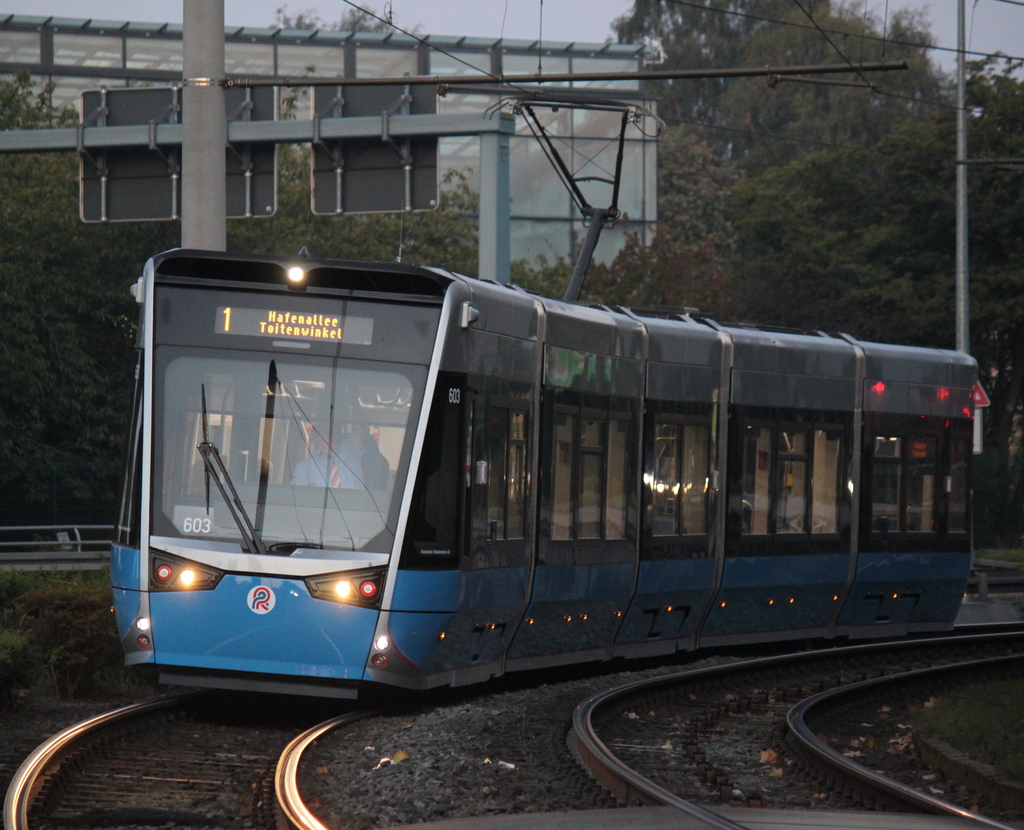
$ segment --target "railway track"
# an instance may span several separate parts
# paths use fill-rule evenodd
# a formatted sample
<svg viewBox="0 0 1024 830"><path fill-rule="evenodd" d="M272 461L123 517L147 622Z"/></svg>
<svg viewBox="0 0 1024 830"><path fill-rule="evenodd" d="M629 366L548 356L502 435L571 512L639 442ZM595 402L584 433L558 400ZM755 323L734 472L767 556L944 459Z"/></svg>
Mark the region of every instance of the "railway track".
<svg viewBox="0 0 1024 830"><path fill-rule="evenodd" d="M274 778L282 750L295 733L297 720L306 726L323 716L318 702L298 701L298 710L283 717L212 693L196 693L123 707L88 719L57 733L32 752L13 776L4 805L4 830L82 827L161 826L238 828L242 830L277 830L281 825L274 793ZM273 698L285 706L291 699ZM352 713L346 717L353 719L366 713Z"/></svg>
<svg viewBox="0 0 1024 830"><path fill-rule="evenodd" d="M879 809L927 812L969 819L983 826L1007 828L1000 809L986 806L987 817L969 809L985 805L984 798L941 783L941 776L919 768L902 715L905 707L968 677L973 682L987 673L1021 674L1024 640L1017 634L865 646L746 661L630 683L591 696L575 710L569 746L582 766L624 804L669 804L691 811L713 812L718 805Z"/></svg>
<svg viewBox="0 0 1024 830"><path fill-rule="evenodd" d="M918 781L919 804L894 803L886 777L870 771L882 764L849 747L885 746L903 703L929 696L972 659L972 679L982 671L981 656L1004 664L985 671L1019 672L1024 643L1021 634L867 646L731 663L664 675L594 694L575 710L569 745L578 759L622 804L671 804L713 827L734 830L741 826L715 811L721 805L871 808L933 810L943 802ZM307 807L298 786L300 764L305 764L307 784L318 776L343 799L356 782L313 774L310 765L331 764L326 745L358 745L348 754L369 755L362 727L348 725L381 711L352 711L321 721L309 700L285 723L245 716L224 717L225 705L241 710L233 698L220 697L221 711L210 710L206 693L118 709L65 730L39 747L19 768L5 805L5 830L138 825L190 827L325 830L325 809L313 795ZM474 723L471 706L494 718L509 704L525 719L528 703L540 691L525 689L525 699L515 691L439 708L438 702L394 716L415 765L424 762L428 748L414 749L417 718L433 719L432 733L441 736L447 724ZM476 779L463 755L464 794L472 796L478 783L493 788L525 785L515 764L499 765L494 745L487 745L486 780ZM973 816L967 804L953 805L952 814L1003 828L999 817ZM492 803L485 812L521 812L526 803ZM751 774L750 752L763 752L760 777ZM881 707L894 710L890 720L868 728ZM535 780L545 775L542 768L514 759ZM945 678L929 677L939 663L948 665ZM733 763L744 745L748 755L742 763ZM543 694L571 695L555 686ZM400 764L392 769L404 775L413 771ZM593 691L601 680L585 681Z"/></svg>

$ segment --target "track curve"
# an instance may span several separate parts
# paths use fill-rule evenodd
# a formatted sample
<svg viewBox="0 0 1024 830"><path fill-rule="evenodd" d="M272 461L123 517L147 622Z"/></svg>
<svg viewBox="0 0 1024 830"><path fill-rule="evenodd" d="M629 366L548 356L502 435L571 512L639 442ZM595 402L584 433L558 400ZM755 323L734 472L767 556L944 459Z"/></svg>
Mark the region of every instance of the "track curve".
<svg viewBox="0 0 1024 830"><path fill-rule="evenodd" d="M1014 830L1009 825L986 818L882 775L854 761L820 740L810 723L843 706L849 700L878 692L893 685L920 682L937 682L946 677L966 671L990 670L1012 666L1024 671L1024 655L1010 655L940 666L935 666L895 675L872 679L812 695L791 708L787 715L788 739L801 754L811 756L835 770L837 774L858 782L859 786L868 788L889 804L899 802L928 813L970 820L977 825L1002 830Z"/></svg>
<svg viewBox="0 0 1024 830"><path fill-rule="evenodd" d="M147 716L156 712L182 706L203 693L195 693L166 698L122 707L79 722L57 733L34 750L17 770L5 797L4 810L4 830L29 830L29 806L42 787L46 777L81 741L115 725L119 725L134 718Z"/></svg>
<svg viewBox="0 0 1024 830"><path fill-rule="evenodd" d="M568 743L576 759L599 783L627 805L656 804L677 806L692 814L697 810L705 821L709 813L718 826L729 826L720 815L689 802L632 768L615 755L598 735L594 725L594 714L606 707L610 710L629 699L650 700L669 694L681 684L716 683L723 678L750 673L766 676L793 666L818 660L835 660L839 657L863 657L880 650L877 644L847 648L747 660L699 670L686 670L655 678L629 683L592 695L576 707ZM820 691L788 711L786 725L794 744L806 740L817 748L798 751L806 757L813 756L813 763L820 766L838 758L844 775L853 778L852 768L864 772L863 782L871 781L875 787L884 786L888 779L863 767L835 750L823 745L806 725L803 715L821 711L835 695L855 696L865 694L867 689L897 682L895 670L889 668L890 675L853 684L844 683L839 690ZM896 809L913 809L975 821L977 825L1006 830L1010 826L917 792L918 799L898 799L895 793L912 788L892 781L897 786L878 803L900 802ZM972 642L993 644L1010 643L1017 634L969 638L957 637L880 646L881 650L918 648L943 650L944 644ZM973 661L967 665L1019 663L1023 659L1020 653ZM928 668L902 673L904 681L920 676L922 681L931 675ZM946 672L963 671L963 663L941 669Z"/></svg>
<svg viewBox="0 0 1024 830"><path fill-rule="evenodd" d="M323 735L339 727L381 713L385 710L375 709L352 712L324 721L296 737L284 750L279 759L275 775L275 793L279 807L286 821L297 830L328 830L325 826L317 819L304 803L298 788L298 773L303 754L307 748Z"/></svg>

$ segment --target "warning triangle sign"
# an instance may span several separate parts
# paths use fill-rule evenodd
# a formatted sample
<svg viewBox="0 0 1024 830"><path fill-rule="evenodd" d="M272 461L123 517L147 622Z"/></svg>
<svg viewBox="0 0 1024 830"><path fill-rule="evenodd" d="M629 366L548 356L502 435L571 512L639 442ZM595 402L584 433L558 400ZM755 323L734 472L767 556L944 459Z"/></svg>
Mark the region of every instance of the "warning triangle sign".
<svg viewBox="0 0 1024 830"><path fill-rule="evenodd" d="M973 388L973 397L974 403L977 408L990 407L990 400L980 383L976 383Z"/></svg>

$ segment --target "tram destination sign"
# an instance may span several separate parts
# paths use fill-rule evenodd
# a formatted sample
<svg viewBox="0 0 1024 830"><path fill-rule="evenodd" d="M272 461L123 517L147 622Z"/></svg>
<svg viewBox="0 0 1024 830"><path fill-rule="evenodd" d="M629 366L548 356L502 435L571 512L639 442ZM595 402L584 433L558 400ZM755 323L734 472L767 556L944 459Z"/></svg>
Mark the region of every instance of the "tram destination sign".
<svg viewBox="0 0 1024 830"><path fill-rule="evenodd" d="M373 318L317 313L309 313L263 308L222 306L217 309L214 331L219 334L268 337L284 340L331 342L355 345L372 345Z"/></svg>

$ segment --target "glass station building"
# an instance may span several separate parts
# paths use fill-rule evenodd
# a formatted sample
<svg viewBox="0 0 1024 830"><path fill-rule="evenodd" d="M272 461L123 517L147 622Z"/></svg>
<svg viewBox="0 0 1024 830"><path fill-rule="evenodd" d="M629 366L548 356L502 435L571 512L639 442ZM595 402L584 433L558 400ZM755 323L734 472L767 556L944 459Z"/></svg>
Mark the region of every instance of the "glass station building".
<svg viewBox="0 0 1024 830"><path fill-rule="evenodd" d="M637 71L644 66L645 47L625 44L570 43L428 35L422 41L400 34L242 27L225 27L225 66L227 77L246 78L297 76L364 78L412 75L469 75L478 70L496 75L536 74L539 64L545 74ZM55 105L77 107L81 92L88 89L179 84L182 76L182 25L0 14L0 79L9 80L18 70L28 70L39 87L53 81ZM574 203L521 116L511 145L511 259L570 256L585 233ZM656 140L632 125L627 130L619 204L623 217L613 230L604 233L596 254L599 260L610 260L630 232L650 241L656 218ZM559 137L559 149L570 168L580 176L608 177L614 172L620 117L619 113L562 109L547 116L546 126ZM476 137L441 139L441 172L455 167L472 178L479 167L479 141ZM477 94L451 94L438 100L439 113L483 112L499 103L496 97ZM619 100L642 102L639 85L632 81L576 81L571 87L605 90ZM607 207L611 188L590 184L583 190L596 207Z"/></svg>

